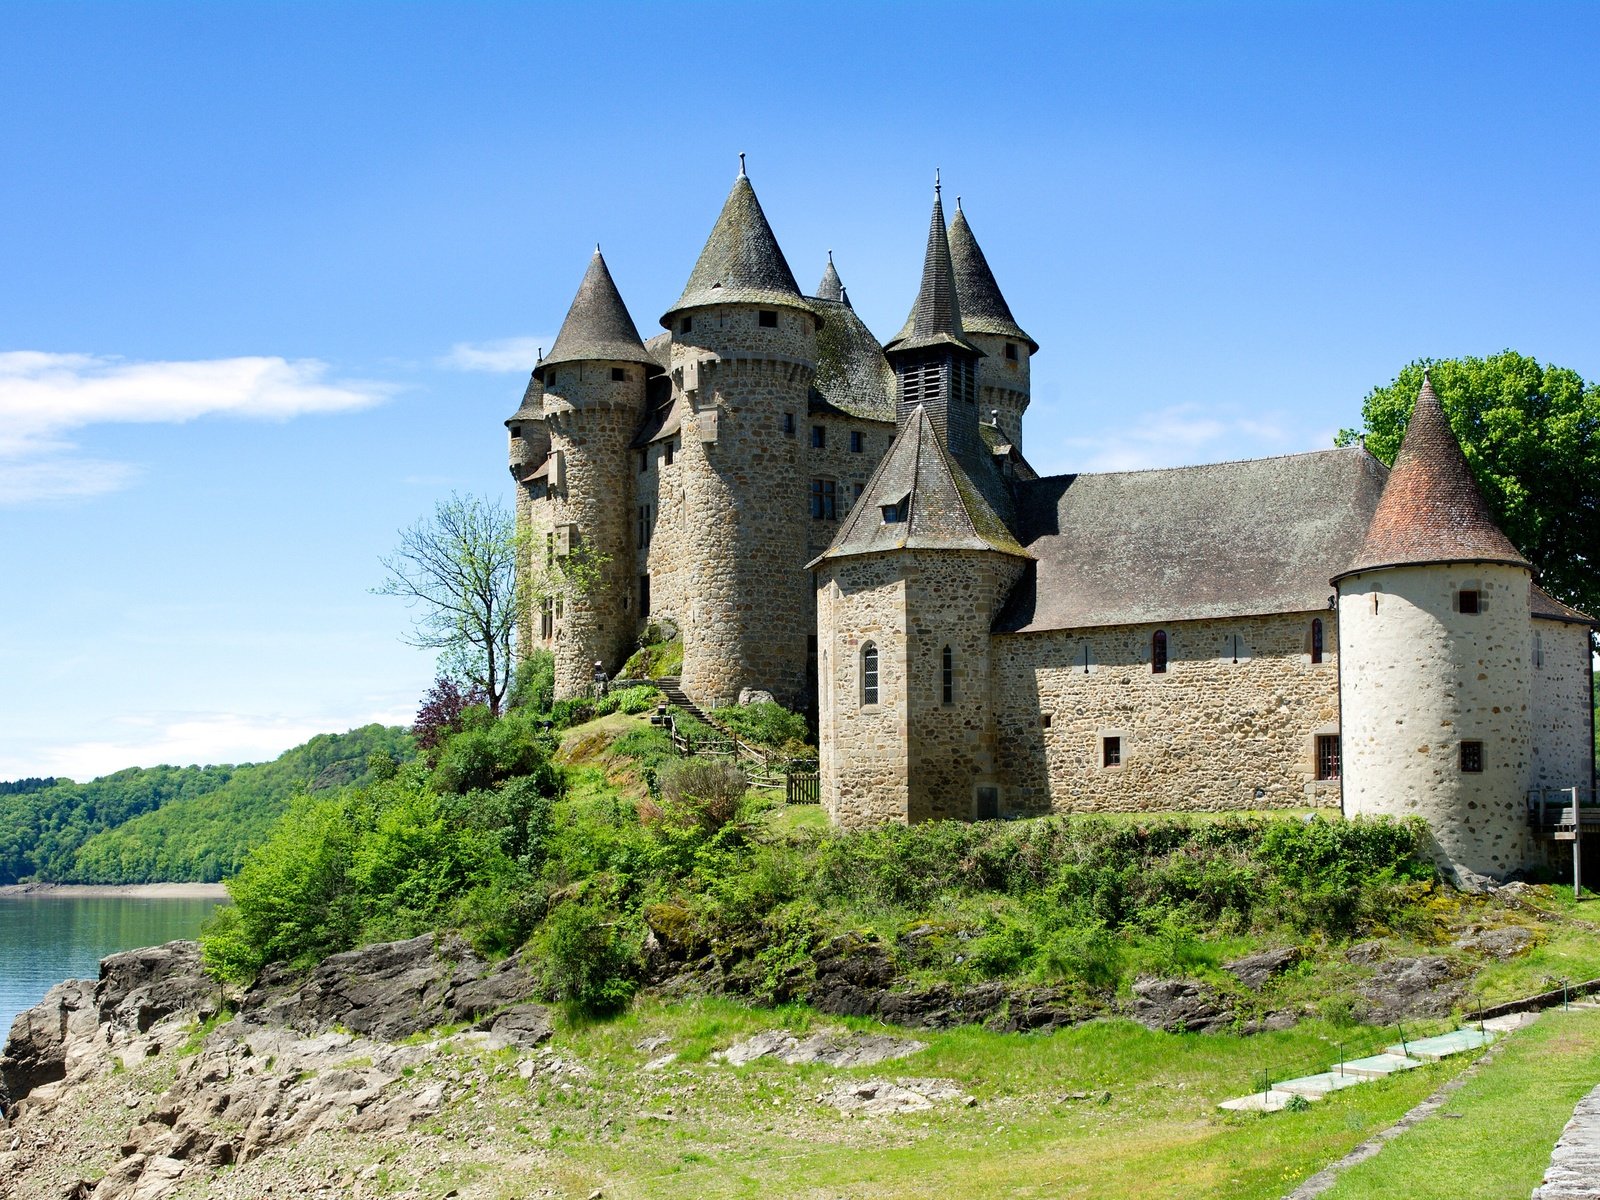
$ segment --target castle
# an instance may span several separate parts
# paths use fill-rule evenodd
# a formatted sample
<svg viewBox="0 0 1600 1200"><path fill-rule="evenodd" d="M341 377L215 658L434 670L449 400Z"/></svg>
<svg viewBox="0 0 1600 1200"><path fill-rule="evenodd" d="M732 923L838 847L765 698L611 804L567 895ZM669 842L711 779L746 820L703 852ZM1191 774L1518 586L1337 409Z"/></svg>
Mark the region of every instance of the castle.
<svg viewBox="0 0 1600 1200"><path fill-rule="evenodd" d="M596 663L614 673L648 622L667 618L683 634L682 690L708 708L758 689L818 717L823 802L838 825L1112 810L1326 807L1427 818L1441 859L1462 872L1499 878L1544 858L1523 799L1531 788L1592 788L1591 619L1540 591L1524 558L1494 524L1432 388L1425 384L1392 472L1360 446L1188 468L1039 477L1022 453L1034 341L1016 322L959 204L948 226L937 186L920 289L903 329L882 345L856 315L830 258L814 295L801 294L743 167L681 294L660 319L665 331L643 342L597 248L554 345L537 365L509 428L519 527L531 533L527 578L564 569L583 586L548 590L521 643L554 650L558 696L586 693Z"/></svg>

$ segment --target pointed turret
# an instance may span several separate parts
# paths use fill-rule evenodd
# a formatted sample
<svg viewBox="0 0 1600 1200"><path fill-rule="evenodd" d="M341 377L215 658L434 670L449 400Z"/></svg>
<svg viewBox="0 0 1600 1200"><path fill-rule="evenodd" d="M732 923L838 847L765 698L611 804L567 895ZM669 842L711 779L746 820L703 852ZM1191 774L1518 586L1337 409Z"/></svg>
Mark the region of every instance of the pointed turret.
<svg viewBox="0 0 1600 1200"><path fill-rule="evenodd" d="M821 280L814 294L816 298L836 302L846 302L842 282L836 270L830 249L828 253L828 262Z"/></svg>
<svg viewBox="0 0 1600 1200"><path fill-rule="evenodd" d="M934 202L921 283L916 301L901 331L885 346L888 351L907 351L942 345L952 345L977 354L983 353L966 338L963 326L962 311L957 291L951 251L940 196L940 186L936 180Z"/></svg>
<svg viewBox="0 0 1600 1200"><path fill-rule="evenodd" d="M565 363L588 361L601 361L642 364L651 372L659 370L659 365L645 349L635 326L618 291L600 250L597 245L584 277L550 353L535 369L535 376L542 381L548 368Z"/></svg>
<svg viewBox="0 0 1600 1200"><path fill-rule="evenodd" d="M782 305L809 311L748 178L742 168L679 299L660 321L668 329L680 314L700 307L738 303Z"/></svg>
<svg viewBox="0 0 1600 1200"><path fill-rule="evenodd" d="M1458 562L1489 562L1527 568L1529 563L1495 523L1426 372L1418 399L1361 550L1344 574L1397 565Z"/></svg>
<svg viewBox="0 0 1600 1200"><path fill-rule="evenodd" d="M1040 347L1016 322L964 214L958 197L956 213L948 232L949 246L964 331L969 334L991 334L1028 343L1029 353L1036 353Z"/></svg>

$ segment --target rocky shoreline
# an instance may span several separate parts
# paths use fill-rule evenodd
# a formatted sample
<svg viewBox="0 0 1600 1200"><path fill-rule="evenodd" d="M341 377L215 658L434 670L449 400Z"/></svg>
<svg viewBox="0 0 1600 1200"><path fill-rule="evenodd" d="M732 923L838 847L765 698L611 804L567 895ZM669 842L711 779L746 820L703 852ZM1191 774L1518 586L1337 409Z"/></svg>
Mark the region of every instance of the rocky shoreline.
<svg viewBox="0 0 1600 1200"><path fill-rule="evenodd" d="M180 882L115 885L38 882L0 885L0 899L34 898L112 898L228 900L225 884Z"/></svg>

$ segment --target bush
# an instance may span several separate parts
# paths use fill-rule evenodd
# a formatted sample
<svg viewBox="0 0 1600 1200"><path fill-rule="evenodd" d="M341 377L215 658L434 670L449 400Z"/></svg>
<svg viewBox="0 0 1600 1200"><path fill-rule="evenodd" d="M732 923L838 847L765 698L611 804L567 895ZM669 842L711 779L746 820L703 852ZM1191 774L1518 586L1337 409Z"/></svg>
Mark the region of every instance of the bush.
<svg viewBox="0 0 1600 1200"><path fill-rule="evenodd" d="M469 728L449 738L438 754L432 783L441 792L460 794L491 787L513 777L534 775L541 778L545 791L554 791L555 768L549 763L548 751L533 714L524 711L510 714L482 728Z"/></svg>
<svg viewBox="0 0 1600 1200"><path fill-rule="evenodd" d="M732 763L709 759L690 757L664 767L657 774L663 808L670 817L681 816L710 831L719 829L735 818L749 782L742 769Z"/></svg>
<svg viewBox="0 0 1600 1200"><path fill-rule="evenodd" d="M537 951L541 960L546 993L550 999L567 1003L580 1012L599 1015L617 1012L628 1004L635 992L636 954L606 914L586 904L569 902L556 908L548 917L538 939Z"/></svg>
<svg viewBox="0 0 1600 1200"><path fill-rule="evenodd" d="M550 713L554 700L554 655L549 651L540 649L533 651L518 664L514 672L508 698L508 706L513 709L524 709L536 713Z"/></svg>
<svg viewBox="0 0 1600 1200"><path fill-rule="evenodd" d="M755 704L730 706L714 710L711 717L747 742L772 749L805 744L808 731L804 717L773 702L760 702Z"/></svg>
<svg viewBox="0 0 1600 1200"><path fill-rule="evenodd" d="M486 705L487 697L481 688L471 687L463 688L459 682L447 676L439 676L426 695L414 721L411 731L419 749L429 753L452 734L464 728L464 714L469 707Z"/></svg>
<svg viewBox="0 0 1600 1200"><path fill-rule="evenodd" d="M550 711L550 719L554 728L563 729L589 721L596 715L593 701L587 698L575 698L555 702Z"/></svg>
<svg viewBox="0 0 1600 1200"><path fill-rule="evenodd" d="M626 714L636 714L647 711L655 706L661 694L656 688L646 685L641 685L618 690L610 694L610 699L614 700L616 711Z"/></svg>

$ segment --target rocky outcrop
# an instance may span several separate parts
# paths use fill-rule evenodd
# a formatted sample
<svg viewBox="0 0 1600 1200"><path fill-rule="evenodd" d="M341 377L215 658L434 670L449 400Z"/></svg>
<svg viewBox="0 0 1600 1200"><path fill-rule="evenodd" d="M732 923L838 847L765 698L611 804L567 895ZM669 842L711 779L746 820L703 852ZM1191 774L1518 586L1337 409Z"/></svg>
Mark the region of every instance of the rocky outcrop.
<svg viewBox="0 0 1600 1200"><path fill-rule="evenodd" d="M1378 963L1372 979L1360 987L1359 992L1370 1007L1365 1019L1375 1024L1387 1024L1416 1016L1439 1016L1449 1013L1465 994L1466 986L1460 978L1461 968L1442 956L1421 956L1413 958L1399 958Z"/></svg>
<svg viewBox="0 0 1600 1200"><path fill-rule="evenodd" d="M1264 950L1224 964L1222 969L1233 975L1240 983L1254 991L1259 991L1274 977L1298 963L1303 955L1297 948L1285 947Z"/></svg>
<svg viewBox="0 0 1600 1200"><path fill-rule="evenodd" d="M1223 1032L1234 1024L1235 1014L1215 991L1204 984L1184 979L1141 979L1133 984L1133 1019L1149 1028L1169 1032Z"/></svg>

